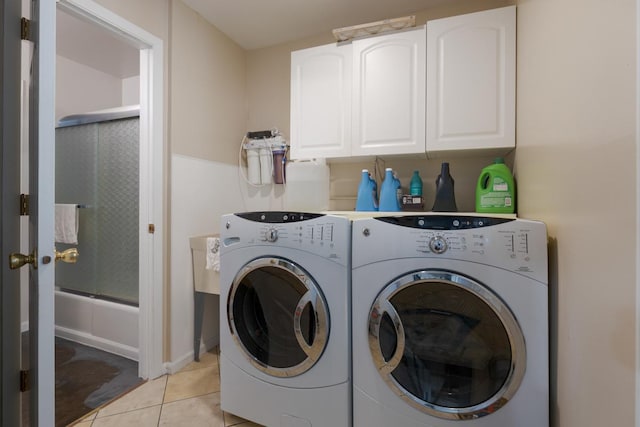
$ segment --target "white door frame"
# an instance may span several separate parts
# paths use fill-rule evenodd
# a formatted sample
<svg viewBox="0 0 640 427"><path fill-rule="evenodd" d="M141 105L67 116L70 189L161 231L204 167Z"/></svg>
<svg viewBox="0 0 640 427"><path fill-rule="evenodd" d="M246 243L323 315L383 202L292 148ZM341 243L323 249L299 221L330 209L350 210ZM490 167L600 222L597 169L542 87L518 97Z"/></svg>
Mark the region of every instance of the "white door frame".
<svg viewBox="0 0 640 427"><path fill-rule="evenodd" d="M139 363L139 375L143 378L155 378L165 373L163 362L163 310L164 304L163 243L164 239L163 194L163 164L164 160L163 111L163 41L91 0L58 0L58 6L69 12L110 31L117 37L140 49L140 179L139 210L140 214L139 233Z"/></svg>

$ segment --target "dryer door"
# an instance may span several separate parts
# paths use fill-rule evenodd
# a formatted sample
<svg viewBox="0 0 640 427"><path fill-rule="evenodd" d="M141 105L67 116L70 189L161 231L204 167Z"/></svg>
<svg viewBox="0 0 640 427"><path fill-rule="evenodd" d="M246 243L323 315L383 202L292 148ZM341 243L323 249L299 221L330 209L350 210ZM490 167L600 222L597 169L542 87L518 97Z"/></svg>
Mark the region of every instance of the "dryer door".
<svg viewBox="0 0 640 427"><path fill-rule="evenodd" d="M490 414L506 404L516 391L523 377L526 364L525 344L523 334L514 316L500 298L480 283L462 275L441 270L424 270L410 273L387 285L377 297L370 311L369 324L369 346L375 364L386 383L406 402L425 413L445 419L471 419Z"/></svg>
<svg viewBox="0 0 640 427"><path fill-rule="evenodd" d="M276 377L292 377L308 371L321 356L327 343L330 326L327 304L317 284L311 276L299 266L289 260L273 257L266 257L253 260L244 266L236 276L232 284L227 305L227 314L231 332L234 340L251 363L259 370Z"/></svg>

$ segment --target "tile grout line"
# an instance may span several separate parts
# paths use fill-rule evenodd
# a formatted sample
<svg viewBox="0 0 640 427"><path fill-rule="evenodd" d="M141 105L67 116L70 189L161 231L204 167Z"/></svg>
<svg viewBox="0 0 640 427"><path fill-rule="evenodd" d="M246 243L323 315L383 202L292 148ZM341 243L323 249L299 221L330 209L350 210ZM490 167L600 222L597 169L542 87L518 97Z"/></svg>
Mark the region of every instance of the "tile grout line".
<svg viewBox="0 0 640 427"><path fill-rule="evenodd" d="M164 407L167 390L169 383L169 375L166 375L166 379L162 397L161 405L158 419L157 423L157 427L159 427Z"/></svg>

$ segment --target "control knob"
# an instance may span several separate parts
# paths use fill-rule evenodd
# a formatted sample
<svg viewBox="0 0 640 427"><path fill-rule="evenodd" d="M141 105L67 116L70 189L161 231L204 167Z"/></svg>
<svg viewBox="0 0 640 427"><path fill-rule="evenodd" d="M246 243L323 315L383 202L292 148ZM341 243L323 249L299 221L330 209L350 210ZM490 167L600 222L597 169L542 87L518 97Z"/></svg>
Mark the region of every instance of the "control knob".
<svg viewBox="0 0 640 427"><path fill-rule="evenodd" d="M430 249L435 253L437 254L441 254L445 252L448 248L447 242L446 241L444 237L440 236L435 236L430 240L429 245Z"/></svg>
<svg viewBox="0 0 640 427"><path fill-rule="evenodd" d="M278 233L277 229L273 228L271 228L266 232L266 236L265 236L267 241L272 243L277 241L278 237Z"/></svg>

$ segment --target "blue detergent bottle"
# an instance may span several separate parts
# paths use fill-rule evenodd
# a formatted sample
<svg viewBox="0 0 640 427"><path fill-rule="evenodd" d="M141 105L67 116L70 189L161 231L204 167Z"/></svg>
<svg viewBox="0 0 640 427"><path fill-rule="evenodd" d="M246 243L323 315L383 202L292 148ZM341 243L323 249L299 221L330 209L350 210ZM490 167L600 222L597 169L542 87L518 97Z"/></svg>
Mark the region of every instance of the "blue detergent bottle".
<svg viewBox="0 0 640 427"><path fill-rule="evenodd" d="M410 183L410 195L415 196L422 196L423 187L423 183L418 170L414 170Z"/></svg>
<svg viewBox="0 0 640 427"><path fill-rule="evenodd" d="M377 211L379 210L378 189L378 186L376 181L375 180L371 175L371 173L369 173L369 177L373 191L372 190L373 196L374 210Z"/></svg>
<svg viewBox="0 0 640 427"><path fill-rule="evenodd" d="M377 185L369 173L367 169L363 169L361 173L361 180L358 189L356 204L356 211L377 211Z"/></svg>
<svg viewBox="0 0 640 427"><path fill-rule="evenodd" d="M400 211L400 206L397 195L397 191L400 187L400 183L398 179L394 177L393 170L390 168L386 168L385 173L385 177L381 186L380 195L380 202L379 209L380 211L391 212Z"/></svg>
<svg viewBox="0 0 640 427"><path fill-rule="evenodd" d="M401 183L395 171L393 173L394 180L394 184L396 189L396 194L398 206L398 210L401 210L402 202L402 192Z"/></svg>

